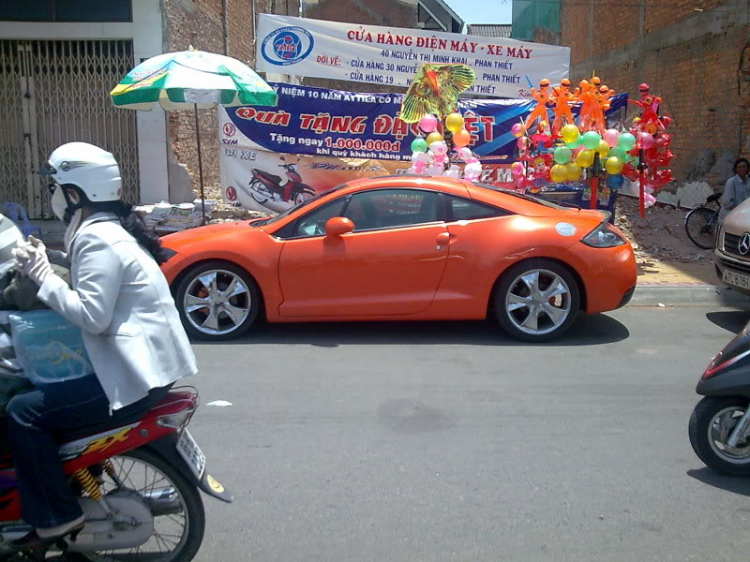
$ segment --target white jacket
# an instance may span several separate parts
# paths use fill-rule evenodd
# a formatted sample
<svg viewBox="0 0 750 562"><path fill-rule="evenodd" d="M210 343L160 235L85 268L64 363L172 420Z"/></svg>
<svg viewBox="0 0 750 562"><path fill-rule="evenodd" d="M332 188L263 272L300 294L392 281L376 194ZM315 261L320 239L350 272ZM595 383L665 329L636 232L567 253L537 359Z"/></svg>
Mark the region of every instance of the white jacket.
<svg viewBox="0 0 750 562"><path fill-rule="evenodd" d="M37 293L40 299L82 330L83 340L93 367L114 411L146 397L149 390L165 386L197 372L195 358L165 278L155 261L120 224L115 214L97 213L82 222L70 245L72 290L59 276L49 275Z"/></svg>

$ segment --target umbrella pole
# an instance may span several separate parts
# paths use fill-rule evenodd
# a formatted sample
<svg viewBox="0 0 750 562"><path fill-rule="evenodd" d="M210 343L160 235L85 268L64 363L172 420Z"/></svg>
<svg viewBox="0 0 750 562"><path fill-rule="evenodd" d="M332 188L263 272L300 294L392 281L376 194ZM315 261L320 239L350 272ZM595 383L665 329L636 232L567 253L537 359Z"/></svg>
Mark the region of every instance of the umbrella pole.
<svg viewBox="0 0 750 562"><path fill-rule="evenodd" d="M201 147L199 127L199 120L197 102L194 106L195 125L197 144L200 186L201 205L202 207L202 217L201 224L206 225L205 201L203 171L202 164Z"/></svg>

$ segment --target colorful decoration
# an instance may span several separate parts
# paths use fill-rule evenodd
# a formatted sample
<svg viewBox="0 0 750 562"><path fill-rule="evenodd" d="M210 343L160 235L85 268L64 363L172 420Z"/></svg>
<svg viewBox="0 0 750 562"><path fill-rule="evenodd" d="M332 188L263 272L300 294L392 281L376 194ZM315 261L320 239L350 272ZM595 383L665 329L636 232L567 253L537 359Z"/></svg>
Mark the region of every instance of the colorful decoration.
<svg viewBox="0 0 750 562"><path fill-rule="evenodd" d="M421 64L412 83L407 91L401 106L399 117L406 123L413 123L418 122L428 114L435 114L442 118L455 110L459 96L462 92L471 87L475 80L475 74L472 68L464 64Z"/></svg>
<svg viewBox="0 0 750 562"><path fill-rule="evenodd" d="M536 120L545 121L548 119L547 108L547 104L551 101L550 82L548 79L541 79L538 92L534 87L530 90L532 98L536 100L537 104L532 112L527 118L524 124L526 130L530 129L532 125Z"/></svg>

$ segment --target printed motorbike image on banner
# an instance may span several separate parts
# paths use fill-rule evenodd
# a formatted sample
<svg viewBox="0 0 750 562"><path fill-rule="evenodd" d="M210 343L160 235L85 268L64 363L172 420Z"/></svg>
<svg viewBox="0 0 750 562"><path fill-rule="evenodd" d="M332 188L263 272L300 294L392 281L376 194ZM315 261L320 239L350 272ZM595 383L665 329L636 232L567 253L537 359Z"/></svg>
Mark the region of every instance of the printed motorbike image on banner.
<svg viewBox="0 0 750 562"><path fill-rule="evenodd" d="M239 207L262 212L282 212L299 203L348 181L369 177L405 174L411 163L407 162L367 159L350 159L274 153L235 146L223 146L220 154L222 190L223 198L226 203ZM512 188L512 177L509 164L491 164L484 166L481 181L506 188Z"/></svg>

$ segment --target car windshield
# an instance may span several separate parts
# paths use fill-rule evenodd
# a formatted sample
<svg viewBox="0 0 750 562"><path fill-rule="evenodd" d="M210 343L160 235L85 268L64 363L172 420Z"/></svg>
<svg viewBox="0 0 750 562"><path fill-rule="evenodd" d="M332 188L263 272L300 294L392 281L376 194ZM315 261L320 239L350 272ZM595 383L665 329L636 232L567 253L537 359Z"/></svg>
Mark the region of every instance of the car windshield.
<svg viewBox="0 0 750 562"><path fill-rule="evenodd" d="M567 208L580 208L579 206L572 204L559 204L555 203L535 197L515 191L501 188L483 183L473 182L474 186L506 194L536 203L547 207L561 210Z"/></svg>
<svg viewBox="0 0 750 562"><path fill-rule="evenodd" d="M249 226L256 227L271 224L286 217L300 209L321 198L342 188L344 184L342 184L331 189L315 195L311 198L300 203L274 216L264 219L252 221Z"/></svg>

